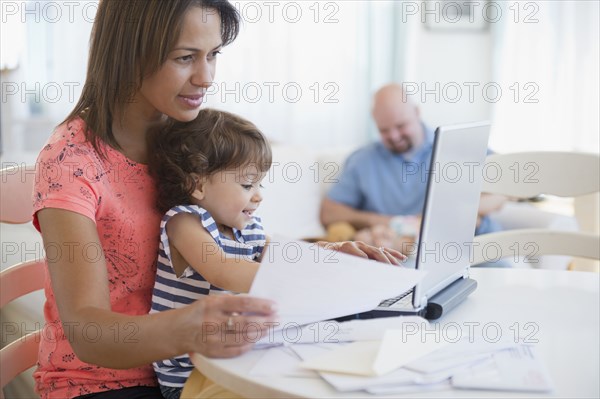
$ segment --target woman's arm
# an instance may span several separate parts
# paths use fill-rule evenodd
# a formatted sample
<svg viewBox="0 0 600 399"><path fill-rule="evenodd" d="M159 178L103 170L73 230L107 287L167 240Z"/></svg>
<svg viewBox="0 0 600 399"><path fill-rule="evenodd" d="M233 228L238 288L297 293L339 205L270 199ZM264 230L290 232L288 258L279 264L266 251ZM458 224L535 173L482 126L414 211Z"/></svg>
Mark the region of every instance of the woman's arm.
<svg viewBox="0 0 600 399"><path fill-rule="evenodd" d="M185 213L181 213L172 217L166 226L172 258L174 259L180 255L186 263L199 273L210 283L225 290L241 293L248 293L260 264L254 261L250 261L240 256L227 256L223 250L214 240L210 234L204 227L196 215Z"/></svg>
<svg viewBox="0 0 600 399"><path fill-rule="evenodd" d="M111 311L109 295L109 286L104 255L89 259L81 249L91 245L102 248L94 222L86 217L70 211L46 208L37 213L44 242L52 286L65 333L76 354L82 361L110 368L131 368L190 352L197 352L214 357L229 357L236 356L250 349L253 343L244 341L241 331L250 323L264 331L275 318L272 302L253 298L228 296L209 297L180 309L140 316L131 316ZM225 324L232 313L242 314L235 319L239 333L224 334ZM94 337L86 336L90 331L94 331ZM126 334L135 331L133 335ZM93 325L93 329L87 327Z"/></svg>

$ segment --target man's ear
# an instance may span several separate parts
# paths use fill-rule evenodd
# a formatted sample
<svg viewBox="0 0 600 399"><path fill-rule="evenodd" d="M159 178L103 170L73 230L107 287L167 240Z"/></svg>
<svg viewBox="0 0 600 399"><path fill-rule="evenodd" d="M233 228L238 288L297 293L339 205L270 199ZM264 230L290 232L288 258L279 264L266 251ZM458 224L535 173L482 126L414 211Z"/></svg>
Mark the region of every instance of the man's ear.
<svg viewBox="0 0 600 399"><path fill-rule="evenodd" d="M195 183L195 189L192 193L191 196L195 199L199 201L203 200L205 197L205 193L206 179L204 179L196 174L192 174L192 177Z"/></svg>

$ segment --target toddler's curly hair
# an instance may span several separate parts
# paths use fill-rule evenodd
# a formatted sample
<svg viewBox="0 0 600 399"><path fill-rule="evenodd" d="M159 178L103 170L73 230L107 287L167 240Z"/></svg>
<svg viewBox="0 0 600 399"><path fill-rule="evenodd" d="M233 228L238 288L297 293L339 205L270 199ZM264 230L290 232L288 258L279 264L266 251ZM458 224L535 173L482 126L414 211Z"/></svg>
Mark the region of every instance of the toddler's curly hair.
<svg viewBox="0 0 600 399"><path fill-rule="evenodd" d="M203 177L209 177L216 172L251 166L260 172L268 172L272 162L272 151L267 139L254 124L232 113L213 109L202 109L192 122L179 122L172 119L150 132L148 137L150 174L155 178L158 190L157 208L164 213L176 205L191 205L191 195L196 188L196 181L193 174Z"/></svg>

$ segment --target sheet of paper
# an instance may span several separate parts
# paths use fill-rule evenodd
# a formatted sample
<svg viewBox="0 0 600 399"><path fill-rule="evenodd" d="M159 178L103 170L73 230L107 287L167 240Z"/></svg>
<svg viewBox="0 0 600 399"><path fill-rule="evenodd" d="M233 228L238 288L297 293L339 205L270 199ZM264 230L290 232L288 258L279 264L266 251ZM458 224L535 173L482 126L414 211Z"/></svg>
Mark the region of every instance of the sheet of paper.
<svg viewBox="0 0 600 399"><path fill-rule="evenodd" d="M321 343L317 344L304 344L292 345L288 347L295 353L296 353L301 360L307 360L317 356L347 345L349 343L338 343L334 344L330 343Z"/></svg>
<svg viewBox="0 0 600 399"><path fill-rule="evenodd" d="M410 334L404 330L395 329L386 331L373 366L374 375L381 375L387 373L418 359L443 347L449 343L446 340L428 336L419 332L415 333L410 329Z"/></svg>
<svg viewBox="0 0 600 399"><path fill-rule="evenodd" d="M299 367L301 360L297 354L287 347L277 347L266 350L265 353L249 372L249 375L256 376L280 376L303 377L318 377L317 373L313 371L304 369Z"/></svg>
<svg viewBox="0 0 600 399"><path fill-rule="evenodd" d="M453 375L452 382L453 387L468 389L483 389L507 391L548 392L553 389L553 385L545 367L535 352L535 347L528 345L520 345L516 347L495 352L489 361L471 368L467 371Z"/></svg>
<svg viewBox="0 0 600 399"><path fill-rule="evenodd" d="M369 387L392 384L396 385L403 384L411 384L420 379L422 375L416 372L404 369L400 369L382 376L371 377L345 374L322 372L318 373L322 378L340 392L348 392L352 391L363 390ZM338 344L294 345L288 347L299 355L302 360L308 360L337 349L341 347L349 345L348 343L342 343Z"/></svg>
<svg viewBox="0 0 600 399"><path fill-rule="evenodd" d="M375 376L373 365L377 357L382 341L359 341L326 353L303 362L300 366L309 369L321 371L350 374L364 376Z"/></svg>
<svg viewBox="0 0 600 399"><path fill-rule="evenodd" d="M407 332L409 328L415 331L430 327L428 320L417 316L403 316L401 317L389 317L373 319L353 320L339 323L338 329L330 338L342 341L354 342L355 341L382 340L384 335L387 330L399 330L403 329Z"/></svg>
<svg viewBox="0 0 600 399"><path fill-rule="evenodd" d="M406 367L412 370L424 373L433 373L442 372L466 365L476 363L482 360L490 358L494 352L517 346L518 345L509 339L496 342L488 342L482 339L476 340L466 336L458 342L450 342L442 348L407 364Z"/></svg>
<svg viewBox="0 0 600 399"><path fill-rule="evenodd" d="M404 316L402 317L391 317L375 319L353 320L340 323L332 320L313 323L303 326L297 326L291 327L286 330L279 330L271 332L257 343L256 348L259 349L275 345L287 345L317 343L331 343L365 341L381 340L386 330L391 329L400 329L404 327L410 327L416 329L423 328L429 326L429 322L424 318L416 316Z"/></svg>
<svg viewBox="0 0 600 399"><path fill-rule="evenodd" d="M263 256L263 260L250 289L250 295L274 300L278 304L279 324L275 328L286 328L370 310L376 307L381 300L396 296L410 289L425 276L425 272L381 263L325 249L316 245L282 238L274 237Z"/></svg>
<svg viewBox="0 0 600 399"><path fill-rule="evenodd" d="M407 331L400 329L386 330L382 340L378 341L362 341L353 343L307 360L301 363L301 367L319 371L341 373L365 376L379 376L393 371L417 359L443 347L447 344L444 340L438 340L433 337L410 330L410 335Z"/></svg>
<svg viewBox="0 0 600 399"><path fill-rule="evenodd" d="M325 372L319 372L320 376L338 391L343 392L348 392L352 391L365 390L370 388L386 386L415 385L420 376L419 373L403 368L401 368L390 373L380 376L363 376Z"/></svg>

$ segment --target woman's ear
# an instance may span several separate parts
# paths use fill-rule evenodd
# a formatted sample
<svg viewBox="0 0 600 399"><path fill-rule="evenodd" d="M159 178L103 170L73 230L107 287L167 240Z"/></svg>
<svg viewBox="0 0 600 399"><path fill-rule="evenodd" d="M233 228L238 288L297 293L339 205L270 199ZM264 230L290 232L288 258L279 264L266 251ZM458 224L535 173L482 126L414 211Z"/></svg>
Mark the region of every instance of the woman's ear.
<svg viewBox="0 0 600 399"><path fill-rule="evenodd" d="M206 179L201 178L201 177L196 174L192 174L191 176L195 183L195 189L192 193L191 196L195 199L199 201L203 200L205 197L205 187Z"/></svg>

